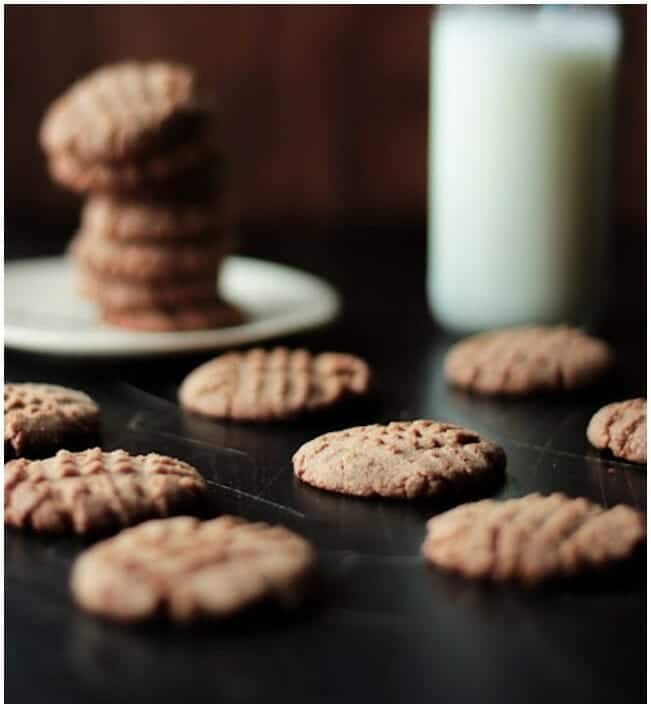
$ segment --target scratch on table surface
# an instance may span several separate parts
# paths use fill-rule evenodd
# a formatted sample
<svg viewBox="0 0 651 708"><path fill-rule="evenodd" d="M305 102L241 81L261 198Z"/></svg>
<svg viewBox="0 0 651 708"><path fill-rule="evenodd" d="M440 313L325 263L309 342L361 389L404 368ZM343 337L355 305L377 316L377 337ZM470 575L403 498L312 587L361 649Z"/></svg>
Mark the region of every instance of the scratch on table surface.
<svg viewBox="0 0 651 708"><path fill-rule="evenodd" d="M577 415L575 411L565 415L548 437L543 446L530 445L531 449L535 449L539 454L534 467L534 471L537 472L544 458L545 454L551 451L555 453L552 443L555 437L564 426Z"/></svg>
<svg viewBox="0 0 651 708"><path fill-rule="evenodd" d="M282 467L276 473L269 476L265 481L259 488L256 492L261 495L267 491L280 477L283 473Z"/></svg>
<svg viewBox="0 0 651 708"><path fill-rule="evenodd" d="M123 382L119 382L118 386L136 395L140 398L144 398L154 403L157 408L166 410L172 412L178 411L177 405L165 398L156 395L150 392L133 385L132 383L121 381Z"/></svg>
<svg viewBox="0 0 651 708"><path fill-rule="evenodd" d="M639 509L639 504L638 497L634 490L629 474L629 470L624 468L624 477L632 499L635 507Z"/></svg>
<svg viewBox="0 0 651 708"><path fill-rule="evenodd" d="M339 619L336 615L343 615L342 619L347 625L351 620L362 620L367 622L371 622L375 627L379 624L391 625L398 628L403 629L407 622L410 624L409 631L412 632L419 629L428 633L432 630L424 624L420 615L415 611L410 612L408 606L404 611L400 609L374 610L367 607L350 607L334 606L332 615L331 613L328 619L336 621Z"/></svg>
<svg viewBox="0 0 651 708"><path fill-rule="evenodd" d="M205 479L209 486L210 485L229 492L236 496L243 497L250 500L276 509L290 514L298 518L306 519L307 518L306 514L290 507L278 503L263 497L217 482L211 479Z"/></svg>
<svg viewBox="0 0 651 708"><path fill-rule="evenodd" d="M604 481L604 472L602 468L599 468L598 475L599 484L602 502L602 505L607 508L608 506L607 495L605 490Z"/></svg>
<svg viewBox="0 0 651 708"><path fill-rule="evenodd" d="M522 448L538 451L543 453L547 452L552 454L577 460L586 460L610 467L624 467L635 470L640 469L639 465L618 460L609 460L598 456L584 455L560 450L553 448L547 448L543 446L532 444L509 438L503 438L506 443Z"/></svg>
<svg viewBox="0 0 651 708"><path fill-rule="evenodd" d="M129 418L126 425L127 429L132 431L139 432L143 430L142 424L146 416L144 412L139 411Z"/></svg>
<svg viewBox="0 0 651 708"><path fill-rule="evenodd" d="M380 519L383 537L388 543L391 547L393 544L393 534L392 530L387 522L383 506L379 506L380 515Z"/></svg>
<svg viewBox="0 0 651 708"><path fill-rule="evenodd" d="M342 565L353 567L361 562L368 562L382 564L407 565L420 565L424 562L423 557L419 554L406 554L386 555L363 552L351 549L339 549L337 550L326 550L322 551L322 555L327 558L337 560L337 557L341 557L339 561Z"/></svg>
<svg viewBox="0 0 651 708"><path fill-rule="evenodd" d="M198 447L234 455L251 459L248 454L238 449L230 447L226 447L206 440L201 440L177 433L162 431L152 431L141 427L139 428L132 426L132 422L137 420L139 422L139 418L145 415L143 412L138 412L129 420L128 427L134 432L145 432L150 436L155 437L157 436L166 439L177 440L184 443L188 443Z"/></svg>

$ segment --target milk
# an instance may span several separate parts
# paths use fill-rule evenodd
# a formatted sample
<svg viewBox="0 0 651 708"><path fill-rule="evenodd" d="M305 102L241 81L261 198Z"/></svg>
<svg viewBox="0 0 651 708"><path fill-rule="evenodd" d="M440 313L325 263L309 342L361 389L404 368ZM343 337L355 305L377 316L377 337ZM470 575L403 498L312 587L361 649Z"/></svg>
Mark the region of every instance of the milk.
<svg viewBox="0 0 651 708"><path fill-rule="evenodd" d="M615 66L620 40L618 20L610 10L543 7L528 9L489 7L443 7L434 16L431 35L428 296L435 319L451 330L469 331L528 323L572 322L589 326L598 312L607 221L610 138Z"/></svg>

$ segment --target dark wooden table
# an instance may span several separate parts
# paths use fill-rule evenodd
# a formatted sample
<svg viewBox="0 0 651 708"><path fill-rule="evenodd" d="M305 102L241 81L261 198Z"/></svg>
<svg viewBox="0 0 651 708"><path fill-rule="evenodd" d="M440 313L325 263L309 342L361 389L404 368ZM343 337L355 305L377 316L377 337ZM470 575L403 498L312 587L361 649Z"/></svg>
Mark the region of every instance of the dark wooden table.
<svg viewBox="0 0 651 708"><path fill-rule="evenodd" d="M305 611L285 618L259 611L233 622L191 628L115 626L81 614L70 599L66 582L73 557L86 545L84 541L40 538L8 530L5 537L5 697L8 702L222 702L440 702L579 702L645 701L646 592L644 559L629 572L606 581L532 592L514 588L486 587L427 569L419 554L426 519L442 507L433 504L348 499L306 487L292 479L290 457L301 443L322 432L355 424L424 417L465 424L501 444L508 454L507 483L496 495L502 498L560 490L611 506L619 502L645 508L646 468L610 460L591 449L584 436L592 412L604 402L646 393L643 261L613 262L614 293L605 332L619 356L616 372L606 384L582 394L517 402L476 398L448 389L441 376L442 357L452 340L433 325L424 300L425 247L423 227L282 232L247 237L243 252L300 266L329 278L341 290L345 309L337 325L284 343L354 352L368 359L376 373L377 395L366 405L289 425L253 426L205 422L182 414L174 402L176 387L183 376L207 355L138 361L67 360L6 352L6 381L38 380L80 387L98 399L102 407L104 445L139 452L156 450L186 459L207 475L215 510L283 524L311 538L321 554L322 592ZM62 241L13 230L7 236L8 257L58 251Z"/></svg>

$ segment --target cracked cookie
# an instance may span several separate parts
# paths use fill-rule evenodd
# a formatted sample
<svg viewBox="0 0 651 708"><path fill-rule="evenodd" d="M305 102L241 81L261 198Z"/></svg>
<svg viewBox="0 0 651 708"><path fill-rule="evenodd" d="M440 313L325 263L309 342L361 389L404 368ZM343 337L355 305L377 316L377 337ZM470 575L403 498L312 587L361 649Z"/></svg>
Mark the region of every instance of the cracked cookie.
<svg viewBox="0 0 651 708"><path fill-rule="evenodd" d="M5 454L12 456L37 453L64 446L88 445L97 437L99 426L99 408L91 398L84 392L55 385L36 383L6 383L4 389L4 426Z"/></svg>
<svg viewBox="0 0 651 708"><path fill-rule="evenodd" d="M399 498L431 497L445 495L464 498L470 497L502 480L506 458L501 448L473 432L459 426L426 420L408 422L395 422L384 425L361 426L322 435L304 444L293 456L294 473L301 481L324 490L363 497L377 496Z"/></svg>

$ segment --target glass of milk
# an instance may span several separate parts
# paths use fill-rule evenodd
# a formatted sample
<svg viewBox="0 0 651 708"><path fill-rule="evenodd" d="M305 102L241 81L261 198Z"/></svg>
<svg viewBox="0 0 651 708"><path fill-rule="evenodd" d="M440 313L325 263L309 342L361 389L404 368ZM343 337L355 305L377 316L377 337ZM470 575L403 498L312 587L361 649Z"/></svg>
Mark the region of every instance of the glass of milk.
<svg viewBox="0 0 651 708"><path fill-rule="evenodd" d="M604 8L469 6L446 6L434 13L431 34L428 247L428 299L435 319L446 328L463 332L530 323L573 323L589 327L596 323L604 281L611 123L616 63L621 31L614 11Z"/></svg>

